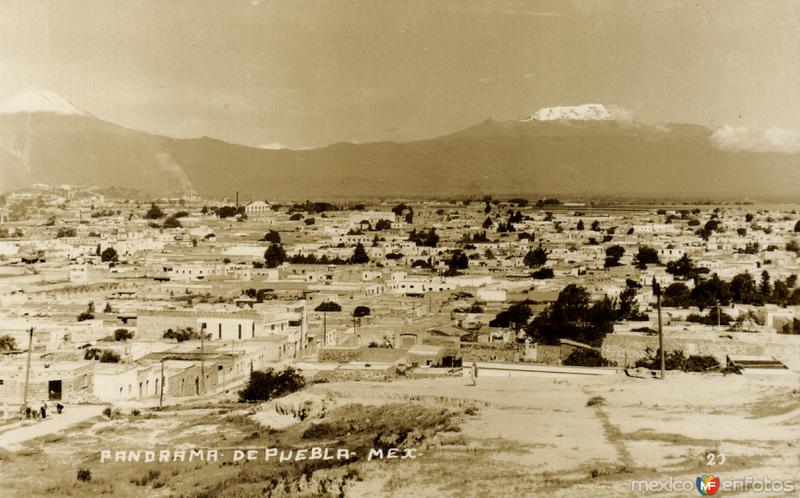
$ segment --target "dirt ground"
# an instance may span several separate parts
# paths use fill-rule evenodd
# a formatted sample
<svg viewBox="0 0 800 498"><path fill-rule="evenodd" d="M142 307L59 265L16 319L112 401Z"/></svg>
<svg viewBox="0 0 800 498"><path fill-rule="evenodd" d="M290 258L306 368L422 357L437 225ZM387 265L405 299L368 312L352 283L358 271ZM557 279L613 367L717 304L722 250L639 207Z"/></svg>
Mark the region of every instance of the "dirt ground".
<svg viewBox="0 0 800 498"><path fill-rule="evenodd" d="M678 479L694 481L702 473L712 473L724 480L759 478L800 481L800 383L797 375L731 376L674 373L664 381L616 376L547 378L479 378L475 387L462 378L317 384L280 402L318 403L303 422L292 425L292 414L275 414L273 404L256 409L234 404L214 404L184 409L121 415L112 421L100 416L60 432L23 443L21 451L0 453L0 495L5 497L110 495L117 496L213 496L226 490L224 483L247 479L255 485L230 496L282 496L274 488L275 476L328 473L328 469L280 467L285 464L257 462L248 467L225 463L99 464L100 449L146 449L155 447L304 445L312 432L332 444L378 441L387 434L386 426L437 419L437 428L415 438L393 435L394 440L417 449L416 459L361 461L347 465L348 476L329 492L347 496L586 496L613 497L652 494L658 496L689 496L697 492L633 492L631 480ZM78 482L75 475L79 468L92 469L92 482ZM454 413L453 426L442 430L441 409ZM314 495L311 483L284 495ZM758 496L751 488L724 496ZM407 411L417 405L433 411ZM798 496L796 492L760 496ZM269 481L273 487L254 486ZM358 405L380 407L371 411ZM716 455L710 466L709 453Z"/></svg>

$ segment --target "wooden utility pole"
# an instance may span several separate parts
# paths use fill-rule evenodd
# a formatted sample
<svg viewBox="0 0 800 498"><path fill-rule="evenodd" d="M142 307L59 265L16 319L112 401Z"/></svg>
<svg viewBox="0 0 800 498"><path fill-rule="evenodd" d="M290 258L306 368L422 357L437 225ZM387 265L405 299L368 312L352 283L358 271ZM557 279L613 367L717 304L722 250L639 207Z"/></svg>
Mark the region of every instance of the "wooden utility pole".
<svg viewBox="0 0 800 498"><path fill-rule="evenodd" d="M657 298L658 333L659 340L660 362L661 380L665 379L665 354L663 338L662 316L661 311L661 290L660 285L653 276L653 291Z"/></svg>
<svg viewBox="0 0 800 498"><path fill-rule="evenodd" d="M164 387L165 380L164 375L164 358L162 355L161 362L161 384L160 389L159 406L159 410L161 410L163 405Z"/></svg>
<svg viewBox="0 0 800 498"><path fill-rule="evenodd" d="M200 356L201 378L200 382L201 392L205 395L205 387L204 378L205 378L204 371L205 373L204 366L204 339L205 333L206 327L205 329L205 324L201 327L200 336L201 349Z"/></svg>
<svg viewBox="0 0 800 498"><path fill-rule="evenodd" d="M31 360L32 348L33 326L29 330L29 338L27 355L26 370L23 398L23 404L26 404L28 400L28 395L30 372Z"/></svg>
<svg viewBox="0 0 800 498"><path fill-rule="evenodd" d="M322 345L325 346L326 344L326 337L327 333L326 318L327 312L323 312L323 332Z"/></svg>

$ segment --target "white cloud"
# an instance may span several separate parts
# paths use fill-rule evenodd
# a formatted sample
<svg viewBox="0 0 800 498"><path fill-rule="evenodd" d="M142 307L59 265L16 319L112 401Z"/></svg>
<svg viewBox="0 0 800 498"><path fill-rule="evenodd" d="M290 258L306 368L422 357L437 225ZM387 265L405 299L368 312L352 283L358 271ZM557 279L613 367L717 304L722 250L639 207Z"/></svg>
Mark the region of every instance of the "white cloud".
<svg viewBox="0 0 800 498"><path fill-rule="evenodd" d="M725 125L715 130L711 137L716 146L723 150L737 152L741 151L752 152L767 152L800 153L800 135L798 131L775 127L762 130L751 129L744 126L737 126Z"/></svg>

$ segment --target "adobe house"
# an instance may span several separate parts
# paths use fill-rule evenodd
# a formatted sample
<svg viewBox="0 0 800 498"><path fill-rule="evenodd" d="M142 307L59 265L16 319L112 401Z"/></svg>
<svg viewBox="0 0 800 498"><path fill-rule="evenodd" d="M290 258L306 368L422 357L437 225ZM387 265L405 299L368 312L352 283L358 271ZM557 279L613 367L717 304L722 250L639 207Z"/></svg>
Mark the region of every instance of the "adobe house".
<svg viewBox="0 0 800 498"><path fill-rule="evenodd" d="M93 373L94 363L83 361L63 361L45 362L40 359L36 359L31 361L27 400L32 401L40 400L61 401L71 403L78 402L93 395ZM10 403L22 403L24 398L24 390L26 374L26 361L22 356L0 364L0 399Z"/></svg>

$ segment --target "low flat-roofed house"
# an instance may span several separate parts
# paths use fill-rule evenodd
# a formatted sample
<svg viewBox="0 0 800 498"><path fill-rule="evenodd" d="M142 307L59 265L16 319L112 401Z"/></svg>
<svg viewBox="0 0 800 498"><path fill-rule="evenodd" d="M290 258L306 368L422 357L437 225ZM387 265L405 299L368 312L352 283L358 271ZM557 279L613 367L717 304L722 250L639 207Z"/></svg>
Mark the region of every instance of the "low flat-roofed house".
<svg viewBox="0 0 800 498"><path fill-rule="evenodd" d="M99 363L95 366L94 373L94 394L98 399L109 402L114 401L135 399L139 398L137 365L125 364Z"/></svg>
<svg viewBox="0 0 800 498"><path fill-rule="evenodd" d="M441 346L418 344L411 347L408 351L408 361L413 364L432 366L440 366L443 362L446 350L445 346Z"/></svg>
<svg viewBox="0 0 800 498"><path fill-rule="evenodd" d="M59 361L49 362L36 359L31 362L27 399L30 401L47 400L71 402L78 402L93 396L93 374L94 362L88 361ZM0 399L10 403L22 403L24 396L26 369L26 361L22 356L0 363Z"/></svg>

